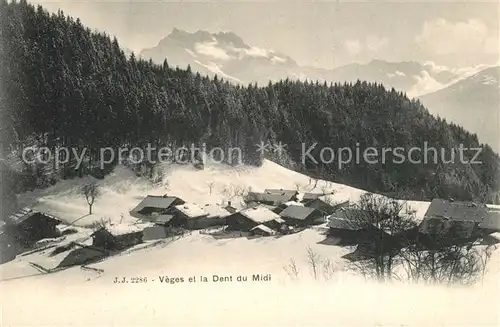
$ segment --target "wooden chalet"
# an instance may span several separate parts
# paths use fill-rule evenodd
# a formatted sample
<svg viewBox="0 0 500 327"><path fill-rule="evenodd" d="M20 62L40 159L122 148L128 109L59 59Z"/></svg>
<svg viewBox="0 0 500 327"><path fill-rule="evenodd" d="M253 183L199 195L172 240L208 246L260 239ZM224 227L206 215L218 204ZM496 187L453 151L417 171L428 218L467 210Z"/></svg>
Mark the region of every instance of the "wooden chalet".
<svg viewBox="0 0 500 327"><path fill-rule="evenodd" d="M250 230L250 235L253 236L272 236L276 234L276 231L267 226L263 224L261 224L254 227Z"/></svg>
<svg viewBox="0 0 500 327"><path fill-rule="evenodd" d="M112 226L103 227L91 234L93 240L92 245L95 247L107 250L113 250L117 251L125 249L134 246L143 242L143 228L141 228L136 225L110 225Z"/></svg>
<svg viewBox="0 0 500 327"><path fill-rule="evenodd" d="M414 240L420 243L425 247L432 248L464 243L473 241L487 234L500 231L500 212L494 208L490 208L484 204L469 202L438 199L434 199L427 210L421 223L413 234Z"/></svg>
<svg viewBox="0 0 500 327"><path fill-rule="evenodd" d="M60 231L55 227L61 223L60 220L48 214L33 210L29 208L23 208L23 209L9 217L6 221L4 228L6 234L15 239L17 243L23 247L29 247L33 245L39 240L47 238L55 238L60 236Z"/></svg>
<svg viewBox="0 0 500 327"><path fill-rule="evenodd" d="M155 214L165 214L169 212L174 206L180 205L186 203L181 199L174 196L156 196L148 195L133 209L129 212L132 217L148 220Z"/></svg>
<svg viewBox="0 0 500 327"><path fill-rule="evenodd" d="M194 230L208 228L216 226L223 226L226 222L226 216L230 216L230 213L222 207L214 205L207 205L203 207L195 204L188 204L187 203L176 206L171 210L174 217L170 222L172 226L179 227L183 227Z"/></svg>
<svg viewBox="0 0 500 327"><path fill-rule="evenodd" d="M266 189L263 193L249 192L245 200L246 203L257 202L263 204L278 206L279 205L291 201L297 201L298 192L293 190L286 190Z"/></svg>
<svg viewBox="0 0 500 327"><path fill-rule="evenodd" d="M259 225L263 224L270 228L277 228L285 222L280 216L267 208L263 206L257 206L253 207L247 208L228 216L226 219L227 226L227 230L248 232L253 228Z"/></svg>

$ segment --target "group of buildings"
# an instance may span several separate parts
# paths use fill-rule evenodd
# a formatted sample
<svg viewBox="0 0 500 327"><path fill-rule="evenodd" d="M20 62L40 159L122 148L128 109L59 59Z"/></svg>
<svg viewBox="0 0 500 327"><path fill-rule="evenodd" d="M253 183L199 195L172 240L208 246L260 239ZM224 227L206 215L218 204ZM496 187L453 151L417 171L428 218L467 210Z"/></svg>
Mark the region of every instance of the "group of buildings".
<svg viewBox="0 0 500 327"><path fill-rule="evenodd" d="M384 217L377 217L381 220L370 217L371 213L355 208L343 208L329 217L328 227L330 236L337 239L339 245L357 245L357 250L343 257L352 261L365 259L376 251L380 254L391 252L396 252L405 247L412 246L421 250L435 250L454 245L469 244L480 239L485 245L498 243L500 241L490 234L500 232L500 207L477 203L438 199L434 199L429 206L421 221L405 224L403 221L384 223Z"/></svg>
<svg viewBox="0 0 500 327"><path fill-rule="evenodd" d="M300 194L295 190L268 189L261 193L251 192L244 197L245 206L238 209L229 202L225 205L199 205L188 203L179 197L167 195L159 196L147 195L129 214L138 219L139 224L102 226L91 233L92 245L80 245L60 263L65 266L87 263L147 241L164 239L187 230L201 230L219 226L223 233L234 232L242 236L261 236L284 235L327 222L328 238L335 239L337 245L357 245L357 250L344 258L351 260L364 259L375 245L380 249L380 244L374 244L374 240L381 240L383 247L390 251L400 248L408 241L417 242L426 248L454 244L471 240L500 231L500 209L477 203L437 199L432 201L422 221L418 224L396 232L389 231L374 223L369 213L348 202L333 204L326 200L327 194L313 193ZM47 214L26 208L8 218L7 224L0 229L0 245L2 249L2 262L12 260L20 250L32 247L38 240L61 237L60 220Z"/></svg>
<svg viewBox="0 0 500 327"><path fill-rule="evenodd" d="M327 216L334 212L341 205L332 205L320 198L324 195L305 193L299 201L299 192L290 190L268 189L261 193L251 192L244 198L245 206L238 210L228 202L226 206L212 205L199 206L195 204L190 204L175 196L148 196L129 213L134 217L146 222L155 224L143 230L146 239L164 236L172 228L182 228L190 230L200 230L223 225L225 231L236 231L246 235L255 235L268 236L280 233L286 234L291 232L297 228L320 224L324 223Z"/></svg>

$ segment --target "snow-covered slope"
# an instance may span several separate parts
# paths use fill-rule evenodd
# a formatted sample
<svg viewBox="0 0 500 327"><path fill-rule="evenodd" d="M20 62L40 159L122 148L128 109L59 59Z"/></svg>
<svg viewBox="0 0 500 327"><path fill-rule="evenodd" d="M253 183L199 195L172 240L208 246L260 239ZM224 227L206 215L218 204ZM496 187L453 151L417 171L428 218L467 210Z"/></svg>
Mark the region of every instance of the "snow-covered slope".
<svg viewBox="0 0 500 327"><path fill-rule="evenodd" d="M167 194L179 197L188 202L203 206L215 206L226 205L230 200L233 206L239 207L243 206L241 192L250 190L258 192L267 189L297 189L301 192L324 193L335 193L328 196L332 201L341 202L349 200L356 202L365 191L345 185L320 180L318 183L307 176L285 168L271 161L265 160L261 167L252 167L248 166L230 167L223 164L208 162L204 170L199 170L190 165L166 165L162 167L165 177L162 183L154 185L142 177L138 177L127 167L119 166L103 180L95 180L100 187L101 195L95 202L92 215L88 215L88 207L84 198L80 193L80 187L93 178L65 180L45 190L25 193L19 197L19 203L23 206L31 206L36 209L47 212L59 217L68 223L74 223L81 226L88 226L93 222L102 218L107 221L126 223L136 221L128 213L147 195L162 195ZM418 211L417 215L421 217L428 207L428 202L409 201L408 205L414 210Z"/></svg>

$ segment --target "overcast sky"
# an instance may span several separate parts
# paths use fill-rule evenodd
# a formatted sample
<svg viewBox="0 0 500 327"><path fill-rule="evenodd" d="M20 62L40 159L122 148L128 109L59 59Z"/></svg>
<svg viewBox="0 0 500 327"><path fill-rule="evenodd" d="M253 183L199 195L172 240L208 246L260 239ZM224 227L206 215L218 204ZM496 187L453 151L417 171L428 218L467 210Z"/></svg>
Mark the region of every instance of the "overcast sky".
<svg viewBox="0 0 500 327"><path fill-rule="evenodd" d="M292 2L263 1L255 2L189 2L124 0L120 1L96 1L92 2L61 0L34 0L53 12L60 8L67 14L80 18L85 25L105 31L117 37L122 45L137 52L144 48L153 47L175 27L192 32L202 29L213 32L222 31L232 31L239 35L247 44L264 48L268 48L285 53L301 64L329 68L352 62L363 62L376 58L391 61L432 61L439 65L458 67L497 63L499 56L499 6L497 2L423 2L413 3L391 2Z"/></svg>

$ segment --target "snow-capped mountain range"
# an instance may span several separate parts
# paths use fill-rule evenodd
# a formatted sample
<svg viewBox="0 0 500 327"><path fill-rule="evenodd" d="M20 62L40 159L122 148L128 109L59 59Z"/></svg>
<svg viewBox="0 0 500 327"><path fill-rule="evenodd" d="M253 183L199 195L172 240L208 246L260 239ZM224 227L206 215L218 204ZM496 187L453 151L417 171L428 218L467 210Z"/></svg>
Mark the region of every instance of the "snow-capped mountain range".
<svg viewBox="0 0 500 327"><path fill-rule="evenodd" d="M419 98L432 114L437 115L464 127L468 131L476 133L479 137L479 141L489 144L492 148L498 152L500 151L500 88L499 80L500 72L500 66L486 68L480 72L433 93L425 95Z"/></svg>
<svg viewBox="0 0 500 327"><path fill-rule="evenodd" d="M387 87L406 92L410 96L417 96L435 91L443 88L486 67L480 66L471 69L459 70L437 66L431 62L422 64L417 62L388 62L381 60L376 60L363 64L356 63L343 66L330 70L300 65L288 55L271 50L249 45L240 37L232 32L226 32L212 33L202 30L192 33L175 28L172 32L158 43L155 47L142 50L139 56L145 59L151 59L155 62L162 63L166 58L170 66L178 66L184 68L190 65L192 70L212 76L216 74L220 77L232 82L246 84L255 82L265 86L268 82L288 78L306 80L349 82L354 82L359 79L383 84Z"/></svg>

